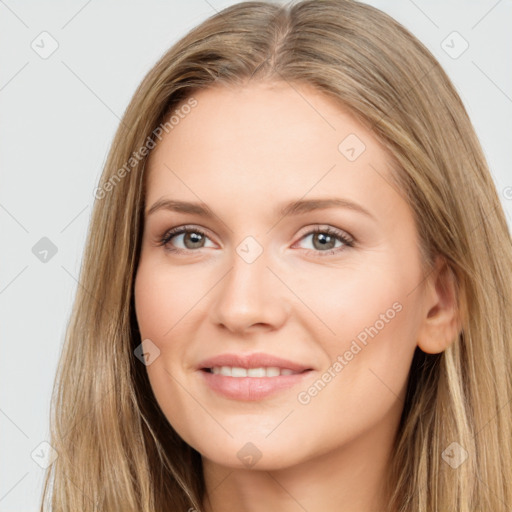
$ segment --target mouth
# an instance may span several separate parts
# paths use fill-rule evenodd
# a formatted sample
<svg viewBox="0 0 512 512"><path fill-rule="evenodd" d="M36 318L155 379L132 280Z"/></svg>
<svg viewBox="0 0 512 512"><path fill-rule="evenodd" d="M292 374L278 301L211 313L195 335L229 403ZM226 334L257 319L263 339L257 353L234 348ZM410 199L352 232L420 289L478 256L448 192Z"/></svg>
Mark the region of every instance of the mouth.
<svg viewBox="0 0 512 512"><path fill-rule="evenodd" d="M280 375L291 375L300 373L306 370L313 370L309 366L298 363L276 356L264 353L238 354L232 354L228 353L218 355L205 360L198 364L197 369L209 372L217 375L221 375L233 377L276 377Z"/></svg>
<svg viewBox="0 0 512 512"><path fill-rule="evenodd" d="M247 368L226 366L215 366L210 368L202 368L201 370L208 373L230 377L241 378L245 377L266 378L277 377L287 375L295 375L309 371L309 369L298 371L293 370L289 368L281 368L276 366L266 367L262 366L262 367Z"/></svg>
<svg viewBox="0 0 512 512"><path fill-rule="evenodd" d="M284 390L289 389L299 384L308 375L315 369L277 357L261 353L259 354L225 354L207 360L200 364L197 368L208 388L221 396L232 400L251 401L262 400Z"/></svg>

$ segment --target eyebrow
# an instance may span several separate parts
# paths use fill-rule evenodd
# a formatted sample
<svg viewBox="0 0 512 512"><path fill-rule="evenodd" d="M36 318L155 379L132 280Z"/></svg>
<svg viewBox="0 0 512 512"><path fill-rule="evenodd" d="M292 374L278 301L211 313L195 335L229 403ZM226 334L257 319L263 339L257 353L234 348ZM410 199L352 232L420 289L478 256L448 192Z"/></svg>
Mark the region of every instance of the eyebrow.
<svg viewBox="0 0 512 512"><path fill-rule="evenodd" d="M333 208L344 208L359 212L375 220L375 216L362 206L346 199L338 198L324 198L322 199L298 200L281 206L276 213L283 217L290 215L297 215L307 213L312 211ZM146 214L148 216L159 210L166 210L181 213L186 213L198 215L207 218L214 218L214 214L205 203L181 201L162 198L155 202L148 210Z"/></svg>

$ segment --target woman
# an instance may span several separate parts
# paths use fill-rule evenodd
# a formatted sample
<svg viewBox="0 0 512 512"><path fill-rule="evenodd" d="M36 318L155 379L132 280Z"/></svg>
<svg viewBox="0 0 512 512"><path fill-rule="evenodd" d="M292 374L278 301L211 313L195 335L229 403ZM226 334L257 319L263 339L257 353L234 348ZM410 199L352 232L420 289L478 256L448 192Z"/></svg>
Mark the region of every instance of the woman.
<svg viewBox="0 0 512 512"><path fill-rule="evenodd" d="M78 290L56 386L51 444L60 454L48 473L45 492L54 511L278 510L415 511L504 511L512 504L511 323L511 240L499 199L469 118L449 79L426 48L394 20L372 7L347 0L305 1L283 7L254 1L229 7L194 29L161 58L136 91L117 133L98 190Z"/></svg>

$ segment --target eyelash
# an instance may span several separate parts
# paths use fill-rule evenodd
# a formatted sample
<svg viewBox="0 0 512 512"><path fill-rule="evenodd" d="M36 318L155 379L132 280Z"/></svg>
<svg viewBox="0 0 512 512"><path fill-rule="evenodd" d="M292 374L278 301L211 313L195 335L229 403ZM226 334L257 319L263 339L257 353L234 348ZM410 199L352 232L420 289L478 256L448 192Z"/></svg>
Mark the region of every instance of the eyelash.
<svg viewBox="0 0 512 512"><path fill-rule="evenodd" d="M326 234L340 240L343 244L343 246L323 251L312 249L305 249L308 254L313 253L321 257L335 254L344 250L348 247L354 247L355 240L345 235L339 230L329 227L322 227L318 226L303 235L300 239L301 240L305 237L319 233ZM177 254L182 254L194 252L194 249L189 249L171 248L167 246L172 239L173 238L181 234L192 233L197 233L204 237L208 238L208 236L202 229L192 226L181 226L167 231L160 239L158 245L164 247L168 251Z"/></svg>

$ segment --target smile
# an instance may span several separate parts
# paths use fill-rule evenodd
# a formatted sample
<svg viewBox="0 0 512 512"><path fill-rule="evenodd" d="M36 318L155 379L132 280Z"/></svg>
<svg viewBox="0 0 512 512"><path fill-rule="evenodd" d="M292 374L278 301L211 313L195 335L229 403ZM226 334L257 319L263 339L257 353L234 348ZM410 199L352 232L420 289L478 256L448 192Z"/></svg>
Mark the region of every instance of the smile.
<svg viewBox="0 0 512 512"><path fill-rule="evenodd" d="M254 377L259 378L268 377L266 378L277 377L283 375L293 375L301 372L286 368L274 367L276 366L266 367L246 368L226 366L215 366L205 370L216 375L220 375L232 377Z"/></svg>

